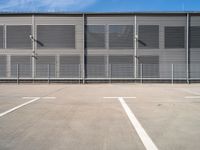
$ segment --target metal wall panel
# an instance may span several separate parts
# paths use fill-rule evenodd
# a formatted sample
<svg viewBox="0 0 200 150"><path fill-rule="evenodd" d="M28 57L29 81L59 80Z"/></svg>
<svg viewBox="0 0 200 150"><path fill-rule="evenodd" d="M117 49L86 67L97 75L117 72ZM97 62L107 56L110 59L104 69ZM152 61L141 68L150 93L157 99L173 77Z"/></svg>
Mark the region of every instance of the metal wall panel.
<svg viewBox="0 0 200 150"><path fill-rule="evenodd" d="M75 25L38 25L37 28L37 48L41 49L54 48L75 48Z"/></svg>
<svg viewBox="0 0 200 150"><path fill-rule="evenodd" d="M80 78L81 76L81 72L80 68L81 70L80 63L80 56L60 56L60 78Z"/></svg>
<svg viewBox="0 0 200 150"><path fill-rule="evenodd" d="M31 58L33 57L30 56L11 56L11 77L15 77L15 79L18 75L19 77L20 78L31 78L32 76L32 62Z"/></svg>
<svg viewBox="0 0 200 150"><path fill-rule="evenodd" d="M200 35L199 31L200 25L200 15L191 15L190 22L191 29L190 32L190 38L191 36L190 43L190 71L189 69L190 73L190 78L195 79L199 79L200 77Z"/></svg>
<svg viewBox="0 0 200 150"><path fill-rule="evenodd" d="M111 79L112 78L133 78L134 76L134 71L133 56L109 56L110 72Z"/></svg>
<svg viewBox="0 0 200 150"><path fill-rule="evenodd" d="M2 56L1 54L0 59L0 78L5 78L7 75L7 60L6 56Z"/></svg>
<svg viewBox="0 0 200 150"><path fill-rule="evenodd" d="M146 48L148 49L159 48L159 26L157 25L139 25L139 38L138 40L139 48Z"/></svg>
<svg viewBox="0 0 200 150"><path fill-rule="evenodd" d="M112 49L133 49L133 26L129 25L109 25L109 48Z"/></svg>
<svg viewBox="0 0 200 150"><path fill-rule="evenodd" d="M105 78L107 74L106 73L106 57L104 56L87 56L86 59L86 78Z"/></svg>
<svg viewBox="0 0 200 150"><path fill-rule="evenodd" d="M175 27L165 27L165 48L184 48L185 46L185 31L184 27L177 27L173 26Z"/></svg>
<svg viewBox="0 0 200 150"><path fill-rule="evenodd" d="M190 47L193 48L200 48L200 26L194 26L190 27Z"/></svg>
<svg viewBox="0 0 200 150"><path fill-rule="evenodd" d="M31 49L32 47L32 42L30 38L30 35L32 35L31 26L29 25L8 25L6 28L6 34L7 40L6 38L7 45L6 43L7 48L14 49Z"/></svg>
<svg viewBox="0 0 200 150"><path fill-rule="evenodd" d="M56 77L56 61L55 56L39 56L36 60L36 68L35 73L36 71L35 76L37 78L52 78Z"/></svg>
<svg viewBox="0 0 200 150"><path fill-rule="evenodd" d="M105 29L107 28L103 25L87 25L86 28L86 47L89 49L105 49L106 43L105 44L106 40L105 40L106 38L105 36L106 34L105 35L106 31Z"/></svg>
<svg viewBox="0 0 200 150"><path fill-rule="evenodd" d="M0 49L3 49L4 47L4 26L0 26Z"/></svg>

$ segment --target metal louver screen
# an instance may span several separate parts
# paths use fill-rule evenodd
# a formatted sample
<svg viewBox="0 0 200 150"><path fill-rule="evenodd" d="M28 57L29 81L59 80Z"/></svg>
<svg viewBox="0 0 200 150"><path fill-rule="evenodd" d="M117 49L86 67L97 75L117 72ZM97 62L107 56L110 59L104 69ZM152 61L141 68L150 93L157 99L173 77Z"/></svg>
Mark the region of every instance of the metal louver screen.
<svg viewBox="0 0 200 150"><path fill-rule="evenodd" d="M103 25L87 25L86 28L86 47L89 48L105 48L105 26Z"/></svg>
<svg viewBox="0 0 200 150"><path fill-rule="evenodd" d="M185 27L165 27L165 48L184 48L185 35L184 28Z"/></svg>
<svg viewBox="0 0 200 150"><path fill-rule="evenodd" d="M6 59L7 61L6 56L0 56L0 78L6 77L6 71L7 73L6 69L7 71L6 66Z"/></svg>
<svg viewBox="0 0 200 150"><path fill-rule="evenodd" d="M56 73L55 72L56 66L55 68L56 63L55 56L39 56L36 60L36 74L35 72L36 78L50 78L55 77Z"/></svg>
<svg viewBox="0 0 200 150"><path fill-rule="evenodd" d="M106 76L106 63L105 63L106 61L104 56L87 56L86 59L86 77L89 78L105 78Z"/></svg>
<svg viewBox="0 0 200 150"><path fill-rule="evenodd" d="M4 27L2 26L0 26L0 49L4 48Z"/></svg>
<svg viewBox="0 0 200 150"><path fill-rule="evenodd" d="M77 78L81 77L80 70L81 69L80 66L80 57L78 56L60 56L60 77L63 78Z"/></svg>
<svg viewBox="0 0 200 150"><path fill-rule="evenodd" d="M146 78L158 78L159 76L159 56L140 56L139 59L139 77Z"/></svg>
<svg viewBox="0 0 200 150"><path fill-rule="evenodd" d="M110 72L110 76L113 78L133 78L134 76L134 71L133 56L109 56Z"/></svg>
<svg viewBox="0 0 200 150"><path fill-rule="evenodd" d="M139 38L138 43L139 48L159 48L159 26L157 25L140 25L139 28Z"/></svg>
<svg viewBox="0 0 200 150"><path fill-rule="evenodd" d="M190 47L193 48L200 48L200 26L194 26L190 27Z"/></svg>
<svg viewBox="0 0 200 150"><path fill-rule="evenodd" d="M109 48L112 49L132 49L133 47L133 42L134 44L133 38L134 34L133 36L133 26L131 25L110 25L109 28Z"/></svg>
<svg viewBox="0 0 200 150"><path fill-rule="evenodd" d="M31 56L11 56L11 77L17 77L19 74L19 77L29 77L29 79L32 75L32 63Z"/></svg>
<svg viewBox="0 0 200 150"><path fill-rule="evenodd" d="M6 32L7 40L6 38L7 44L7 48L20 49L31 49L32 47L32 42L30 38L30 35L32 35L31 30L31 26L29 25L19 25L13 26L15 25L10 25L6 27Z"/></svg>
<svg viewBox="0 0 200 150"><path fill-rule="evenodd" d="M38 25L37 28L37 46L39 49L58 48L75 48L75 25Z"/></svg>

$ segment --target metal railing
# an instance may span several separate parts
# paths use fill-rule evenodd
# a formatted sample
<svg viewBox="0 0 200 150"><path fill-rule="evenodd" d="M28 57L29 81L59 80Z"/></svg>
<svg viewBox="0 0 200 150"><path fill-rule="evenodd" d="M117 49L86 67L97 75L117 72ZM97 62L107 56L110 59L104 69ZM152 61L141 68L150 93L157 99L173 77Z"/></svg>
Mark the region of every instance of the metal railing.
<svg viewBox="0 0 200 150"><path fill-rule="evenodd" d="M172 83L176 81L187 81L187 68L186 64L177 63L171 64L162 63L160 64L138 64L136 69L133 67L136 65L130 64L91 64L85 65L85 76L84 80L105 80L110 82L116 80L130 80L137 81L142 83L146 81L166 80ZM36 64L34 69L31 64L12 64L9 68L5 65L0 65L0 80L16 80L18 84L21 80L44 80L50 83L51 80L75 80L81 82L83 79L82 71L83 67L81 64L62 64L58 65L52 64ZM200 64L194 63L190 65L189 80L200 80ZM136 76L135 75L135 70L137 71Z"/></svg>

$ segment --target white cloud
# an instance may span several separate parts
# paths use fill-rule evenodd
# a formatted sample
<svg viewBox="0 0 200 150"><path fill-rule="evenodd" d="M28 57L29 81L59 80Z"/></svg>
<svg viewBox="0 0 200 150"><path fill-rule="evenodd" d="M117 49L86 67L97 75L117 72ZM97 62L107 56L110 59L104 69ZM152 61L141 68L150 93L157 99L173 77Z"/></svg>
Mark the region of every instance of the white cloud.
<svg viewBox="0 0 200 150"><path fill-rule="evenodd" d="M0 2L0 10L3 11L77 11L82 9L96 2L96 0L4 0Z"/></svg>

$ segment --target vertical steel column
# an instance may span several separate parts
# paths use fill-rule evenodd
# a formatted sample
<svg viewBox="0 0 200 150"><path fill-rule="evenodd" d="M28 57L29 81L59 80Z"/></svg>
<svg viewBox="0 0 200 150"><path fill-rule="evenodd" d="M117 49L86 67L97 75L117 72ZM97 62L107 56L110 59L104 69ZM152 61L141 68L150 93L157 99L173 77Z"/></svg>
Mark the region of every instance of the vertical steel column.
<svg viewBox="0 0 200 150"><path fill-rule="evenodd" d="M134 77L136 80L137 76L137 20L135 19L137 19L135 14L134 19Z"/></svg>
<svg viewBox="0 0 200 150"><path fill-rule="evenodd" d="M32 15L32 40L31 38L32 42L32 74L33 82L35 79L35 56L36 58L35 53L35 17L36 16Z"/></svg>
<svg viewBox="0 0 200 150"><path fill-rule="evenodd" d="M83 38L82 36L83 40L83 47L82 60L82 75L83 85L85 82L85 16L84 12L82 17L83 27Z"/></svg>
<svg viewBox="0 0 200 150"><path fill-rule="evenodd" d="M189 65L190 62L190 58L189 60L190 56L190 55L189 49L190 50L189 46L190 48L189 44L189 40L190 36L189 38L190 34L189 36L190 24L190 17L188 12L187 15L187 33L186 38L187 36L186 45L186 56L187 70L187 81L188 85L190 82L190 78L189 80L190 76L190 67L189 69L190 65L189 67L190 63Z"/></svg>

